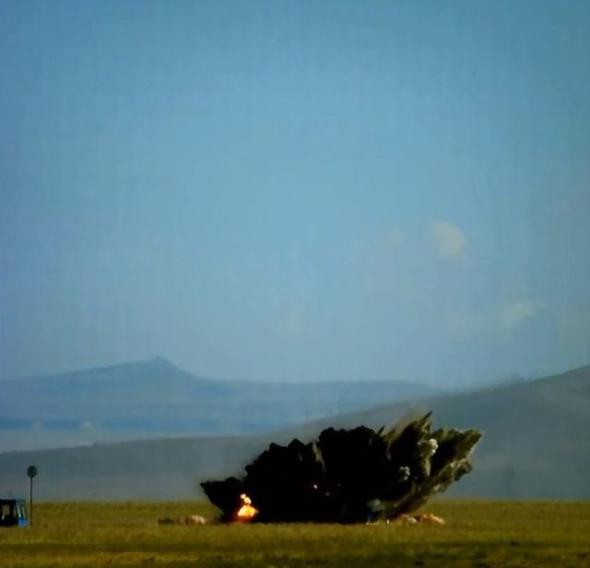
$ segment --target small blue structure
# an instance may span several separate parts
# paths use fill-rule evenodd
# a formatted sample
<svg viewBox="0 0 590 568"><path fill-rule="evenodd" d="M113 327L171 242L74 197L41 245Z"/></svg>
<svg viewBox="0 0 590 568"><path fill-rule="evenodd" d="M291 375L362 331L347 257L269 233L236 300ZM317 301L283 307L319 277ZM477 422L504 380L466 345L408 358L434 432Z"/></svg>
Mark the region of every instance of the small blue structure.
<svg viewBox="0 0 590 568"><path fill-rule="evenodd" d="M16 526L23 527L28 526L28 522L26 504L25 500L21 499L0 499L0 527L9 527Z"/></svg>

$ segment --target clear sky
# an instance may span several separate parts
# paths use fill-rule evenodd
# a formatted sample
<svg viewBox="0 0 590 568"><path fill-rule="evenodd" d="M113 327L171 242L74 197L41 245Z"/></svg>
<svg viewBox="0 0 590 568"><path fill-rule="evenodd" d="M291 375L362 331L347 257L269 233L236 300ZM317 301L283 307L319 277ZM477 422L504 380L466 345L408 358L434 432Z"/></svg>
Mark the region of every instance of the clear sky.
<svg viewBox="0 0 590 568"><path fill-rule="evenodd" d="M552 372L590 363L590 4L585 0L198 1L9 1L0 2L0 378L9 378L163 356L198 374L222 378L280 380L404 379L441 384L465 384L508 374Z"/></svg>

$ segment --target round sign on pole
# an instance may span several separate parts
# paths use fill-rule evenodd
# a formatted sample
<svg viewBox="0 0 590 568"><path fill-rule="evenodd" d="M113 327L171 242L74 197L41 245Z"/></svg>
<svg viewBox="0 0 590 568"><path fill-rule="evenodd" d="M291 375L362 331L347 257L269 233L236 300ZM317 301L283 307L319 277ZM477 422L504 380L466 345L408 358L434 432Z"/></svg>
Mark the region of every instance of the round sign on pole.
<svg viewBox="0 0 590 568"><path fill-rule="evenodd" d="M33 521L33 478L37 475L38 471L37 467L33 465L27 466L27 475L30 479L29 494L30 516L30 524L32 527Z"/></svg>

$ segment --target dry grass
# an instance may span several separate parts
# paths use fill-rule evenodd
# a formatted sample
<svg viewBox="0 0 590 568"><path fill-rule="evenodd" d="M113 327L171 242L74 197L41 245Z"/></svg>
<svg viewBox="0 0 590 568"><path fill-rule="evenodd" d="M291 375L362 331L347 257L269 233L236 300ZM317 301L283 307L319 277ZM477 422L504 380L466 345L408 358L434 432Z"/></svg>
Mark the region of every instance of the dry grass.
<svg viewBox="0 0 590 568"><path fill-rule="evenodd" d="M215 512L206 505L190 503L71 503L39 504L35 510L35 526L25 529L0 529L0 566L14 568L149 566L183 567L188 566L324 566L328 567L381 566L567 566L576 567L590 565L590 503L518 503L439 500L426 509L448 520L445 526L398 526L384 524L367 526L311 525L262 525L226 526L213 523L206 526L158 526L157 518L197 514L213 517Z"/></svg>

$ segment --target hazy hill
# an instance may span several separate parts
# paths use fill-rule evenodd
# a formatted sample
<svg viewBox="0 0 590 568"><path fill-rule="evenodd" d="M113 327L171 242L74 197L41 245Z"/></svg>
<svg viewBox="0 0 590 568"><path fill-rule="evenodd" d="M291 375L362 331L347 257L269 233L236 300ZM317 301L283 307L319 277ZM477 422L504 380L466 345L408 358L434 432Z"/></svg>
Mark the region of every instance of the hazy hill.
<svg viewBox="0 0 590 568"><path fill-rule="evenodd" d="M435 425L481 428L486 433L474 456L475 471L455 486L454 494L489 497L528 498L590 498L590 366L560 375L525 383L463 394L435 397L423 403L423 408L434 409ZM197 480L239 472L245 463L271 440L286 440L295 435L309 439L327 425L351 426L360 424L377 425L388 424L411 410L414 405L398 404L384 406L263 436L183 439L100 445L94 447L0 454L0 494L25 493L28 482L23 472L30 463L38 465L40 472L37 483L39 497L47 499L128 499L139 498L178 499L198 496Z"/></svg>
<svg viewBox="0 0 590 568"><path fill-rule="evenodd" d="M463 428L474 427L486 432L472 460L477 470L452 489L458 494L511 497L529 497L590 498L590 365L556 376L460 394L435 397L416 407L401 404L387 405L325 421L319 421L307 425L298 432L303 437L334 423L343 427L359 424L378 426L390 423L414 408L415 412L432 408L436 425Z"/></svg>
<svg viewBox="0 0 590 568"><path fill-rule="evenodd" d="M396 381L345 383L260 383L209 379L195 376L176 367L164 359L157 359L44 377L0 381L0 450L37 449L124 440L177 436L255 434L330 415L366 408L383 401L399 401L430 395L438 391L430 387Z"/></svg>

